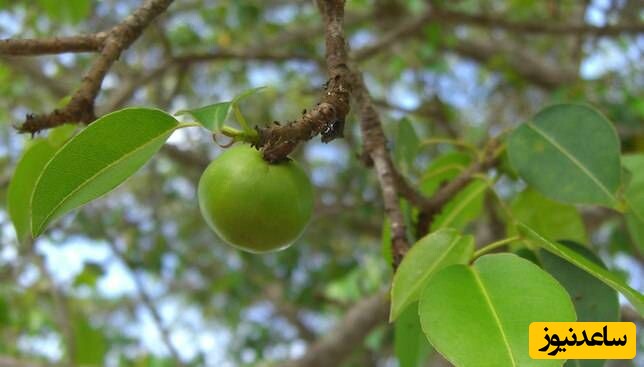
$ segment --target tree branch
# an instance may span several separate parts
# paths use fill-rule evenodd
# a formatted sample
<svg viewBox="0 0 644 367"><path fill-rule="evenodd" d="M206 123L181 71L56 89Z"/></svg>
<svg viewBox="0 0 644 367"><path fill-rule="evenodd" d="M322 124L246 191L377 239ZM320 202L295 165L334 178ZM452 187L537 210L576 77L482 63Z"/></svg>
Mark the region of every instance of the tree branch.
<svg viewBox="0 0 644 367"><path fill-rule="evenodd" d="M72 36L70 37L60 37L29 39L6 39L0 40L0 55L12 55L17 56L53 54L58 54L72 52L97 52L101 50L107 37L107 33L103 32L93 34Z"/></svg>
<svg viewBox="0 0 644 367"><path fill-rule="evenodd" d="M382 291L377 294L356 303L337 324L335 328L321 339L312 345L303 356L295 360L284 363L282 367L317 367L340 366L343 360L353 352L355 348L371 331L376 326L386 321L389 309L388 291Z"/></svg>
<svg viewBox="0 0 644 367"><path fill-rule="evenodd" d="M400 208L396 180L400 175L395 169L387 148L386 140L380 119L375 109L360 73L356 71L354 75L354 98L359 109L358 113L360 118L364 144L364 150L374 164L382 192L385 211L391 223L393 268L397 268L409 247L406 235L406 229L403 215Z"/></svg>
<svg viewBox="0 0 644 367"><path fill-rule="evenodd" d="M28 115L25 122L17 129L22 133L31 133L32 135L41 130L72 122L80 122L89 123L95 119L94 102L99 92L103 80L112 65L119 57L123 50L127 49L141 34L154 18L166 10L173 0L146 0L142 5L120 23L108 31L103 42L100 53L82 80L81 84L72 97L69 103L63 108L44 115Z"/></svg>
<svg viewBox="0 0 644 367"><path fill-rule="evenodd" d="M282 126L278 124L268 127L259 129L259 141L256 145L261 148L264 158L269 161L274 162L284 159L288 154L292 152L300 141L308 140L321 133L323 142L328 142L343 135L345 117L349 111L349 98L351 90L351 86L348 79L349 71L347 64L347 54L343 28L344 6L344 0L326 0L319 3L325 20L326 60L329 79L321 100L311 111L305 111L299 119Z"/></svg>
<svg viewBox="0 0 644 367"><path fill-rule="evenodd" d="M474 179L475 175L486 170L495 164L498 158L499 150L499 141L495 139L491 139L487 144L483 151L482 157L469 166L454 179L442 187L429 199L420 199L415 196L408 196L410 201L417 200L415 202L421 210L418 217L417 230L418 236L422 236L426 234L435 215L439 213L443 206ZM401 192L404 194L408 192L409 188L401 188ZM407 182L403 184L399 180L398 185L408 186Z"/></svg>

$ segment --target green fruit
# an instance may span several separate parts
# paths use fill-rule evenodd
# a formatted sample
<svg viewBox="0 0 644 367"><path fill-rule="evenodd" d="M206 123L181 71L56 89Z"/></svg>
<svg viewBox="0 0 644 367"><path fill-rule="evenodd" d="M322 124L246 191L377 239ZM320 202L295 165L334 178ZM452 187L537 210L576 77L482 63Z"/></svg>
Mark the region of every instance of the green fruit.
<svg viewBox="0 0 644 367"><path fill-rule="evenodd" d="M223 240L244 251L258 253L284 249L290 245L301 235L311 216L314 202L312 186L305 172L296 162L289 160L274 164L270 164L263 159L260 152L245 144L228 149L209 165L200 179L198 193L201 212L207 223Z"/></svg>

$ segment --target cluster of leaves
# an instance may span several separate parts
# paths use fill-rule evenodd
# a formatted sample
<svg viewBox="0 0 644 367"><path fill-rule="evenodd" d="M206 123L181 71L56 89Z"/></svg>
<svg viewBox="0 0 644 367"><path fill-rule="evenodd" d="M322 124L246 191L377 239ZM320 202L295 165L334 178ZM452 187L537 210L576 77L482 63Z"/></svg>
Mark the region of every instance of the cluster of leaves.
<svg viewBox="0 0 644 367"><path fill-rule="evenodd" d="M477 366L483 360L493 365L529 365L527 331L529 323L536 320L563 321L618 321L620 312L616 291L625 296L640 315L644 315L644 295L628 286L619 276L607 270L602 261L586 246L583 226L571 204L596 204L626 213L635 241L644 222L638 222L644 213L642 182L644 171L635 169L644 163L644 155L632 155L621 158L618 138L611 123L596 110L582 105L554 105L543 110L530 121L520 125L506 138L509 161L519 175L529 186L508 210L508 232L516 235L492 243L475 252L474 237L460 233L469 212L480 211L480 203L473 205L467 196L456 199L453 206L447 206L434 225L435 230L415 243L402 262L392 281L390 321L396 321L397 338L405 338L399 358L414 360L428 349L417 336L421 328L432 346L457 366ZM451 154L435 162L427 171L430 178L438 172L446 176L452 170L462 169L463 156ZM474 182L458 195L477 196L471 188L480 184L485 191L487 184ZM509 253L485 254L505 244L511 244ZM424 189L430 191L437 185L425 180ZM560 365L561 361L542 361L544 365ZM416 345L411 357L409 343ZM465 218L446 222L445 218ZM582 362L593 366L598 361Z"/></svg>

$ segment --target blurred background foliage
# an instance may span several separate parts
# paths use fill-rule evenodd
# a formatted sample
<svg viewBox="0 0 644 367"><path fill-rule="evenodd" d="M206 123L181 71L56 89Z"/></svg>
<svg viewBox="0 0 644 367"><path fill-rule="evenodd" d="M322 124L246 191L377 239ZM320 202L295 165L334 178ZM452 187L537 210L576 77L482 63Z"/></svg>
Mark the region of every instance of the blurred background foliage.
<svg viewBox="0 0 644 367"><path fill-rule="evenodd" d="M284 252L259 256L242 253L220 242L202 221L194 192L203 167L221 151L206 132L188 128L175 133L161 153L118 190L64 218L32 246L19 246L6 211L6 190L16 163L31 137L17 134L11 126L22 122L27 113L49 112L74 91L93 54L66 54L29 58L0 58L0 355L33 361L82 365L173 366L178 358L188 365L260 365L301 355L311 341L328 331L352 303L389 285L391 270L381 251L383 209L374 173L360 160L361 136L353 114L347 123L346 138L324 145L316 139L298 149L295 155L308 169L316 187L317 203L313 220L298 243ZM625 153L644 150L644 82L644 35L600 36L532 34L437 20L426 21L413 28L414 37L402 36L359 62L379 110L399 169L426 192L432 192L445 179L427 179L448 152L453 162L468 162L472 151L436 138L449 139L479 147L487 138L526 120L545 105L558 102L587 102L599 108L615 124ZM271 90L243 101L243 112L253 124L292 120L316 101L326 77L321 62L324 51L320 17L313 2L272 0L184 0L175 2L116 63L105 80L97 102L99 115L127 105L155 106L171 112L225 100L250 87L269 85ZM621 269L636 289L644 289L643 251L637 249L620 216L610 210L554 204L533 193L517 197L524 185L509 173L496 183L497 193L527 219L540 204L562 216L543 223L546 229L565 221L561 231L574 239L585 239L611 268ZM0 38L74 35L106 29L126 17L140 2L132 0L42 0L28 1L0 0ZM494 14L512 22L535 21L598 25L642 21L643 10L638 0L463 0L435 2L455 12ZM356 0L347 2L347 31L351 51L359 51L420 16L427 7L422 0ZM481 204L458 222L482 244L506 235L501 209L496 201L481 197ZM393 365L392 328L383 324L358 346L345 366Z"/></svg>

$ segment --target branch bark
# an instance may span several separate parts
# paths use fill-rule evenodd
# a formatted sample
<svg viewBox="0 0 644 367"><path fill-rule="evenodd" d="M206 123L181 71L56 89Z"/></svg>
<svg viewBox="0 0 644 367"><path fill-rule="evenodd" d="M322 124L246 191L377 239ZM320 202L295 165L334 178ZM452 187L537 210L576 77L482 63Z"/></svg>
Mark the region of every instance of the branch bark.
<svg viewBox="0 0 644 367"><path fill-rule="evenodd" d="M72 52L97 52L102 49L104 42L108 34L104 32L94 33L95 34L80 35L68 37L58 37L31 39L6 39L0 40L0 55L6 55L21 56L34 55L57 54Z"/></svg>
<svg viewBox="0 0 644 367"><path fill-rule="evenodd" d="M334 329L312 345L303 356L297 359L284 363L281 367L317 367L340 366L343 360L360 344L373 328L387 320L389 308L388 291L382 291L358 302L347 312L343 319L339 321Z"/></svg>
<svg viewBox="0 0 644 367"><path fill-rule="evenodd" d="M66 123L73 122L80 122L89 123L95 119L94 102L100 90L102 82L114 62L118 59L122 52L130 46L141 34L146 27L151 23L153 19L166 10L173 0L146 0L142 5L120 23L108 31L102 44L100 53L88 71L84 76L79 87L73 95L70 101L64 108L55 110L51 113L42 115L28 115L25 122L18 128L19 132L35 134L39 131Z"/></svg>
<svg viewBox="0 0 644 367"><path fill-rule="evenodd" d="M381 189L386 213L391 223L393 268L396 269L409 248L403 214L400 208L396 180L400 175L395 169L387 148L386 139L379 116L374 107L360 72L354 72L353 78L354 90L354 98L358 107L358 111L364 142L364 151L369 157L376 171Z"/></svg>
<svg viewBox="0 0 644 367"><path fill-rule="evenodd" d="M308 140L321 133L323 142L328 142L343 135L345 117L348 113L350 108L349 99L351 88L349 81L349 70L347 64L348 59L343 27L344 7L344 0L327 0L319 2L325 22L325 38L327 70L329 77L327 85L319 103L309 111L305 111L299 119L282 126L278 124L268 127L259 129L259 141L257 145L261 150L265 159L271 162L279 161L287 157L295 148L299 142Z"/></svg>

